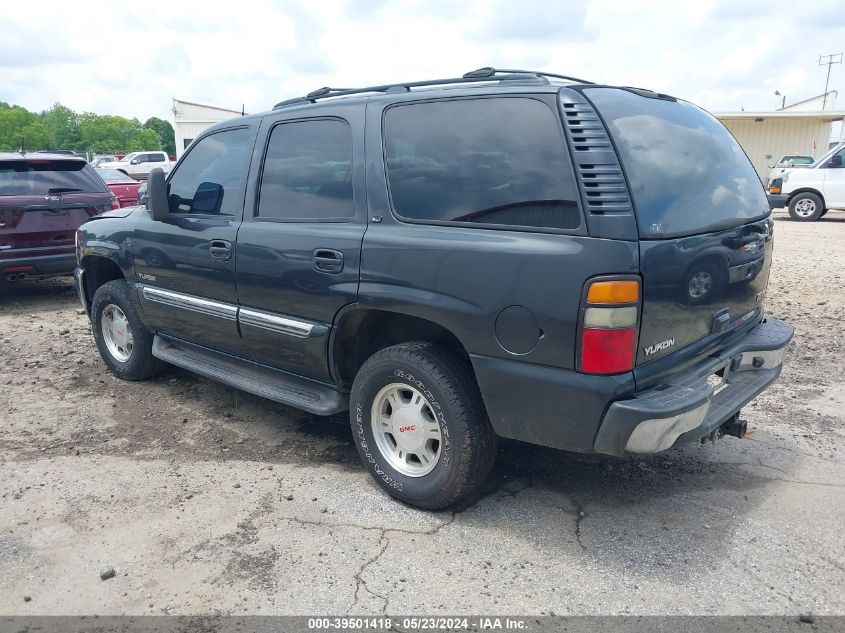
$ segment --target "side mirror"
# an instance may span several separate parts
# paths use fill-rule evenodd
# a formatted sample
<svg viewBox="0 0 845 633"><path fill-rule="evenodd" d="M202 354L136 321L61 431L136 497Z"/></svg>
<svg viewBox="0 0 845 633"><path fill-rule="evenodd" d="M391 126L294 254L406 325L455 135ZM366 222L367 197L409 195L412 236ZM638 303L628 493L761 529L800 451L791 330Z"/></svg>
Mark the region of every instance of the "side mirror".
<svg viewBox="0 0 845 633"><path fill-rule="evenodd" d="M135 165L139 163L139 159L135 158L136 159L132 159L130 162L131 165Z"/></svg>
<svg viewBox="0 0 845 633"><path fill-rule="evenodd" d="M191 212L195 213L212 214L216 214L220 212L224 191L223 186L217 183L207 182L202 182L197 189L191 203Z"/></svg>
<svg viewBox="0 0 845 633"><path fill-rule="evenodd" d="M151 217L155 221L162 221L168 218L170 211L164 172L161 168L153 168L150 173L148 179L146 193L146 205Z"/></svg>
<svg viewBox="0 0 845 633"><path fill-rule="evenodd" d="M770 164L769 163L768 168L771 169L775 168L775 165L774 164Z"/></svg>

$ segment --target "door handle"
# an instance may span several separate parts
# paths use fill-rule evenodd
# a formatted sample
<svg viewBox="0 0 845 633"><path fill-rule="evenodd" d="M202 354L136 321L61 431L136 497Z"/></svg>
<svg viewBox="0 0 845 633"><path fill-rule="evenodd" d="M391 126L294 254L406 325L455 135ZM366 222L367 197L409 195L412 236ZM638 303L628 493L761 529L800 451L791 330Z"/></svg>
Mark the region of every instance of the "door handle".
<svg viewBox="0 0 845 633"><path fill-rule="evenodd" d="M316 271L335 274L343 271L344 261L344 257L342 252L332 249L316 249L313 253L312 258L313 266Z"/></svg>
<svg viewBox="0 0 845 633"><path fill-rule="evenodd" d="M231 258L232 252L232 246L231 242L224 240L211 240L209 248L210 253L213 258L225 261L227 261Z"/></svg>

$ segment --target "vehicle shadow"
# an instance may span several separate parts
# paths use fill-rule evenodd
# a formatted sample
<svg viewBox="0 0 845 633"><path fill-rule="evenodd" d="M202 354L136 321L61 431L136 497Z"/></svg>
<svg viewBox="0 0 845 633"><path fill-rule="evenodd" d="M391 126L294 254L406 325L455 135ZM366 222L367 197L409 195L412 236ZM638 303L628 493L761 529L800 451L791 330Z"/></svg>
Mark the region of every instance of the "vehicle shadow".
<svg viewBox="0 0 845 633"><path fill-rule="evenodd" d="M28 312L51 311L68 308L69 306L80 307L72 277L59 277L50 279L35 281L25 281L10 283L4 282L0 287L0 312Z"/></svg>

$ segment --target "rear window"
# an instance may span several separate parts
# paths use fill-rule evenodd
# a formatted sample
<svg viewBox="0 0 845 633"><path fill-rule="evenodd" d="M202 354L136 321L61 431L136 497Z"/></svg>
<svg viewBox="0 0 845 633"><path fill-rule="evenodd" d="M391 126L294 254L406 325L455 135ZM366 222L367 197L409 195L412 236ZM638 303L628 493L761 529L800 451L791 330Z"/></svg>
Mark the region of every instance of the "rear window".
<svg viewBox="0 0 845 633"><path fill-rule="evenodd" d="M703 110L686 102L652 98L615 88L588 88L583 91L601 114L615 143L630 184L636 209L640 235L644 237L667 238L728 229L768 215L770 209L759 177L739 144L719 121Z"/></svg>
<svg viewBox="0 0 845 633"><path fill-rule="evenodd" d="M581 224L577 190L559 122L551 108L537 99L518 97L443 101L394 106L386 111L384 121L385 151L389 184L394 209L399 216L413 220L567 230L577 229Z"/></svg>
<svg viewBox="0 0 845 633"><path fill-rule="evenodd" d="M84 160L73 160L24 159L0 162L0 196L45 195L51 193L74 193L78 192L95 193L108 193L108 189L103 181Z"/></svg>

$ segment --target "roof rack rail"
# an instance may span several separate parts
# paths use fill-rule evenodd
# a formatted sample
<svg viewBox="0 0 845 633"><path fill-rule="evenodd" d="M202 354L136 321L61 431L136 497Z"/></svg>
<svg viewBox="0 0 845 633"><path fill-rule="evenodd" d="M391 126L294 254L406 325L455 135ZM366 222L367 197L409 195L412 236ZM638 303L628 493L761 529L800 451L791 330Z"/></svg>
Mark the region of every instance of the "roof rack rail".
<svg viewBox="0 0 845 633"><path fill-rule="evenodd" d="M490 67L484 67L467 73L462 76L465 78L491 78L498 74L526 74L562 79L585 84L594 84L594 82L571 76L564 75L540 71L513 69L498 69Z"/></svg>
<svg viewBox="0 0 845 633"><path fill-rule="evenodd" d="M562 79L579 83L593 84L592 82L569 76L536 71L496 69L491 67L485 67L467 73L457 78L439 79L397 83L350 89L323 87L315 90L304 96L281 101L275 105L274 109L296 104L315 103L318 99L368 93L409 92L411 88L452 84L471 83L495 80L497 75L504 75L497 78L501 81L520 79L525 75L533 75L537 77Z"/></svg>

